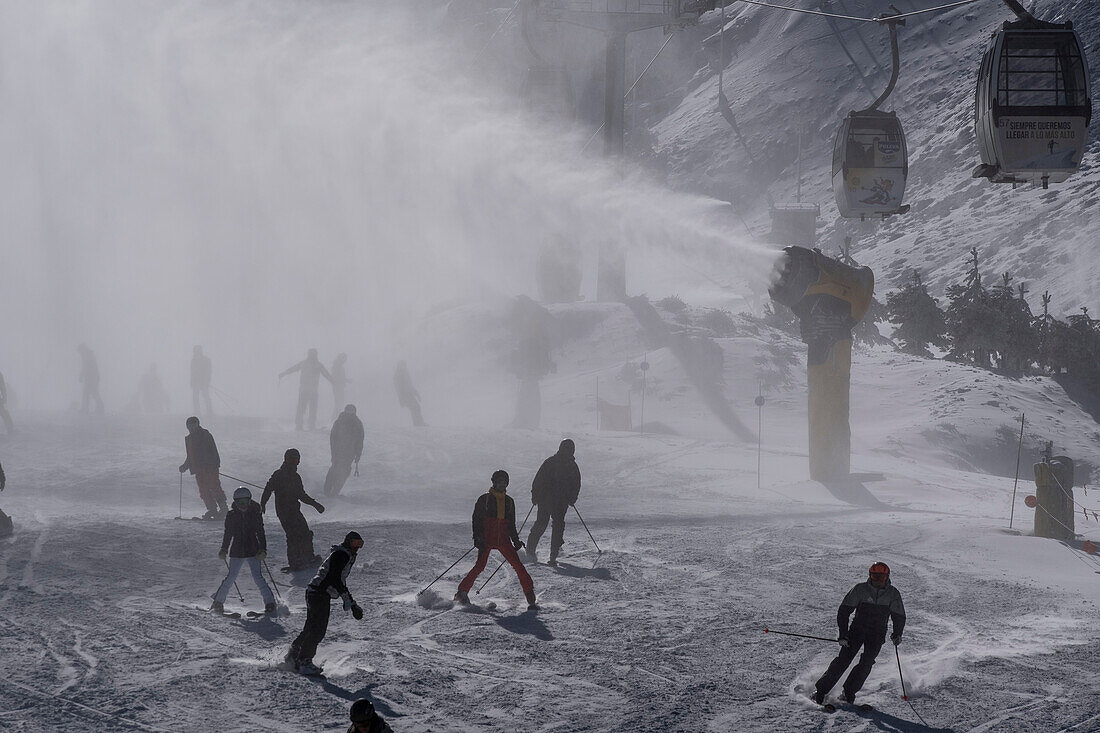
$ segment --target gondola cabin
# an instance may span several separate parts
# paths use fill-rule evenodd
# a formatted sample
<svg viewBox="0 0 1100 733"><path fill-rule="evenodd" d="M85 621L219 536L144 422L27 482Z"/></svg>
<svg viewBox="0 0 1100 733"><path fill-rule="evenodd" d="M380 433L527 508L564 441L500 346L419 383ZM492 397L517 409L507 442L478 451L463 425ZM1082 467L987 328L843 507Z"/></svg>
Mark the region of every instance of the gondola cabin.
<svg viewBox="0 0 1100 733"><path fill-rule="evenodd" d="M844 217L860 217L905 213L909 208L902 205L908 172L908 155L903 129L895 113L870 109L848 114L838 132L834 147L832 175L834 193L840 215Z"/></svg>
<svg viewBox="0 0 1100 733"><path fill-rule="evenodd" d="M985 177L996 183L1041 182L1044 188L1051 182L1061 182L1078 170L1086 144L1086 135L1092 112L1087 66L1078 35L1069 23L1059 25L1020 21L1006 23L992 37L981 63L975 99L975 131L982 162L973 172L973 177Z"/></svg>

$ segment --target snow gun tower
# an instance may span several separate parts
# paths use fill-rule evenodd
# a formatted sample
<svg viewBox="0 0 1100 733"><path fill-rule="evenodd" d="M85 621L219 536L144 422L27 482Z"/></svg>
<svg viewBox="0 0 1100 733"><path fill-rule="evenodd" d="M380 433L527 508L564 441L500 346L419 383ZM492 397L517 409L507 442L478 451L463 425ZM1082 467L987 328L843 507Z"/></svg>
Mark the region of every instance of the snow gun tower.
<svg viewBox="0 0 1100 733"><path fill-rule="evenodd" d="M868 311L874 287L874 275L869 267L853 267L825 256L819 250L790 246L785 248L778 281L768 290L772 299L790 308L799 317L801 338L808 346L808 377L809 463L811 479L824 482L842 479L850 474L850 440L849 407L852 331Z"/></svg>
<svg viewBox="0 0 1100 733"><path fill-rule="evenodd" d="M1052 456L1053 448L1052 442L1047 442L1041 454L1041 461L1033 465L1036 487L1036 507L1034 529L1034 536L1069 542L1075 541L1073 488L1074 482L1074 462L1067 456Z"/></svg>

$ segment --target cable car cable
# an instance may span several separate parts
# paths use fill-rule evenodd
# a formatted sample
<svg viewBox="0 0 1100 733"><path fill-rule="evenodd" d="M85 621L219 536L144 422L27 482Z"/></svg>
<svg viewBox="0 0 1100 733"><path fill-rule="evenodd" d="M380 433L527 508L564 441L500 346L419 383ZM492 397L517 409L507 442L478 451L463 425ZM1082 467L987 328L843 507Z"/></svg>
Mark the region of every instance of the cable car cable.
<svg viewBox="0 0 1100 733"><path fill-rule="evenodd" d="M822 16L857 21L857 22L886 23L911 16L972 4L982 0L960 0L956 2L902 14L877 16L873 18L868 18L824 12L769 3L758 0L734 0L739 2L782 10L790 12ZM1017 0L1002 0L1007 3L1015 3Z"/></svg>

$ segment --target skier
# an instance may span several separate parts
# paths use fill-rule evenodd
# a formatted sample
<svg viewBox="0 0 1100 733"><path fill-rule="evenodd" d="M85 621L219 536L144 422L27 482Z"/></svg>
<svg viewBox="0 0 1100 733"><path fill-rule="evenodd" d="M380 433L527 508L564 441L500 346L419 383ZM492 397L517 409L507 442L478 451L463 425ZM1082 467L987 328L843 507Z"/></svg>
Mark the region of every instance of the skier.
<svg viewBox="0 0 1100 733"><path fill-rule="evenodd" d="M574 457L576 444L570 439L561 440L557 453L544 461L532 481L532 504L538 506L538 512L527 541L526 554L531 561L537 561L536 547L548 524L552 520L551 547L548 564L554 567L563 541L566 511L578 500L581 483L581 476Z"/></svg>
<svg viewBox="0 0 1100 733"><path fill-rule="evenodd" d="M213 437L209 431L201 427L198 417L192 416L185 421L189 433L185 438L186 460L179 467L180 474L188 471L195 476L200 495L207 509L202 519L219 519L228 511L226 498L219 479L220 457Z"/></svg>
<svg viewBox="0 0 1100 733"><path fill-rule="evenodd" d="M7 434L11 435L14 431L12 419L6 407L7 397L7 391L5 381L2 373L0 373L0 418L4 423Z"/></svg>
<svg viewBox="0 0 1100 733"><path fill-rule="evenodd" d="M139 380L138 397L142 411L147 414L162 414L167 412L169 407L169 397L161 381L155 364L151 364L146 372Z"/></svg>
<svg viewBox="0 0 1100 733"><path fill-rule="evenodd" d="M320 561L321 557L314 553L313 535L300 508L300 502L312 505L320 514L325 511L324 507L305 492L302 477L297 473L301 455L297 449L291 448L284 452L284 462L272 475L268 481L261 497L261 510L266 512L266 504L273 493L275 497L275 510L286 535L288 567L289 571L303 570Z"/></svg>
<svg viewBox="0 0 1100 733"><path fill-rule="evenodd" d="M838 610L837 617L841 650L822 677L816 683L816 690L811 697L817 704L824 704L825 697L844 673L862 646L863 652L858 663L849 674L843 686L843 699L850 705L864 683L886 638L888 620L893 622L893 634L889 637L896 647L900 642L906 618L900 592L889 583L890 569L885 563L877 562L870 567L868 580L853 587L844 598ZM848 620L854 610L856 616L849 629Z"/></svg>
<svg viewBox="0 0 1100 733"><path fill-rule="evenodd" d="M486 565L491 550L498 550L511 565L516 573L528 603L528 610L537 610L533 581L516 552L525 546L519 539L516 528L515 501L505 493L510 479L506 471L497 470L492 474L490 491L479 497L475 504L472 520L473 538L478 555L474 566L461 582L454 598L462 604L470 604L468 593Z"/></svg>
<svg viewBox="0 0 1100 733"><path fill-rule="evenodd" d="M223 605L229 590L234 584L242 565L247 563L265 604L264 613L275 614L276 604L271 590L263 577L261 563L266 557L266 539L260 506L252 500L251 492L246 487L238 487L233 494L233 507L225 514L224 533L218 556L225 561L228 549L229 558L227 575L214 595L211 609L224 614Z"/></svg>
<svg viewBox="0 0 1100 733"><path fill-rule="evenodd" d="M394 375L394 385L401 406L407 408L410 412L415 427L425 426L421 411L419 392L414 388L406 362L402 360L398 363Z"/></svg>
<svg viewBox="0 0 1100 733"><path fill-rule="evenodd" d="M319 380L322 375L332 384L332 376L317 357L317 349L313 348L308 350L306 359L290 367L279 374L279 380L294 372L300 372L299 383L299 399L297 407L295 422L297 432L303 430L303 419L308 409L308 417L309 431L315 428Z"/></svg>
<svg viewBox="0 0 1100 733"><path fill-rule="evenodd" d="M0 537L5 537L10 536L13 532L13 523L10 517L0 510ZM6 485L6 478L1 464L0 466L0 492L3 491Z"/></svg>
<svg viewBox="0 0 1100 733"><path fill-rule="evenodd" d="M360 698L353 702L349 712L351 723L347 733L393 733L392 728L375 711L372 703L367 698Z"/></svg>
<svg viewBox="0 0 1100 733"><path fill-rule="evenodd" d="M195 414L205 414L200 411L200 401L205 401L206 408L205 415L209 417L213 414L210 392L212 376L212 367L211 360L203 354L202 345L194 345L190 368L190 381L193 398L193 410Z"/></svg>
<svg viewBox="0 0 1100 733"><path fill-rule="evenodd" d="M346 365L347 357L346 353L340 353L334 361L330 370L330 379L333 393L334 403L334 415L337 415L337 411L341 409L338 405L345 404L345 398L346 386L351 380L347 378L346 369Z"/></svg>
<svg viewBox="0 0 1100 733"><path fill-rule="evenodd" d="M320 675L323 669L312 661L318 645L326 635L331 609L331 599L342 598L344 611L350 610L356 620L362 620L363 612L348 590L346 582L364 539L355 531L350 531L341 544L332 546L329 555L319 567L317 573L307 586L305 593L307 612L304 628L292 644L284 660L293 671L309 675Z"/></svg>
<svg viewBox="0 0 1100 733"><path fill-rule="evenodd" d="M104 411L103 404L99 392L99 386L100 376L95 355L87 345L82 343L78 347L81 357L80 381L82 385L82 402L81 413L87 414L89 410L89 402L94 401L96 405L95 414L102 415Z"/></svg>
<svg viewBox="0 0 1100 733"><path fill-rule="evenodd" d="M356 414L356 406L349 404L337 418L332 427L330 435L331 465L325 479L324 492L327 497L339 494L351 473L353 461L356 465L356 476L363 448L364 438L363 424Z"/></svg>

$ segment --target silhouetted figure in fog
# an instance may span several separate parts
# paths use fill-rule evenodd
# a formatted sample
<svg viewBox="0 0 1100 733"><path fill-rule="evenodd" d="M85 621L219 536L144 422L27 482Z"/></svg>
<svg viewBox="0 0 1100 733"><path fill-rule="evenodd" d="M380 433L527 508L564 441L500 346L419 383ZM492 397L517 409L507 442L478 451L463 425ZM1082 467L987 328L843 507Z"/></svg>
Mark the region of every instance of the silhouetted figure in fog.
<svg viewBox="0 0 1100 733"><path fill-rule="evenodd" d="M295 420L296 430L303 431L303 419L308 409L308 426L309 430L315 429L319 382L320 377L324 376L331 384L333 380L330 374L317 357L317 351L314 347L308 351L306 359L283 371L279 376L280 381L283 377L294 372L300 372L299 391L299 397Z"/></svg>
<svg viewBox="0 0 1100 733"><path fill-rule="evenodd" d="M340 353L333 362L330 372L330 380L332 387L334 402L334 415L338 416L340 409L340 405L345 404L346 388L347 384L351 381L347 376L346 371L346 366L347 357L346 353Z"/></svg>
<svg viewBox="0 0 1100 733"><path fill-rule="evenodd" d="M165 414L168 410L168 395L159 377L156 365L152 364L141 378L139 382L139 396L142 411L147 414Z"/></svg>
<svg viewBox="0 0 1100 733"><path fill-rule="evenodd" d="M193 353L190 366L190 381L193 398L193 410L195 414L208 417L213 415L210 392L212 377L212 364L210 359L204 355L201 345L195 345L193 349ZM200 410L200 401L205 401L206 412Z"/></svg>
<svg viewBox="0 0 1100 733"><path fill-rule="evenodd" d="M330 431L331 466L325 478L324 492L327 497L339 494L351 473L353 461L356 465L356 476L364 444L364 429L361 421L356 414L356 406L349 404L337 418Z"/></svg>
<svg viewBox="0 0 1100 733"><path fill-rule="evenodd" d="M6 407L7 397L7 390L5 381L2 373L0 373L0 420L2 420L5 426L7 434L11 435L14 431L14 427L12 419Z"/></svg>
<svg viewBox="0 0 1100 733"><path fill-rule="evenodd" d="M95 414L102 415L104 411L103 404L99 392L100 375L95 355L87 345L82 343L77 347L81 357L81 369L79 378L83 388L82 395L81 413L88 414L90 401L95 401Z"/></svg>
<svg viewBox="0 0 1100 733"><path fill-rule="evenodd" d="M425 426L421 411L419 392L414 388L406 362L402 360L397 365L394 375L394 385L401 406L407 408L410 412L415 427Z"/></svg>
<svg viewBox="0 0 1100 733"><path fill-rule="evenodd" d="M10 536L13 532L13 524L10 517L0 510L0 537L5 537ZM0 466L0 492L2 492L6 486L6 478L1 464Z"/></svg>
<svg viewBox="0 0 1100 733"><path fill-rule="evenodd" d="M196 416L187 418L186 425L189 434L185 438L186 460L179 467L179 473L189 471L195 476L200 496L207 509L203 519L215 519L222 518L228 510L226 498L220 482L219 472L220 468L220 457L213 437L210 432L200 426L200 421Z"/></svg>
<svg viewBox="0 0 1100 733"><path fill-rule="evenodd" d="M266 485L261 498L261 509L266 512L266 504L273 493L275 497L275 510L286 535L288 566L289 572L306 569L320 562L322 558L314 553L313 544L313 535L300 508L301 502L312 506L320 513L324 512L324 507L305 492L302 479L298 472L300 454L297 449L291 448L284 453L284 462L272 475Z"/></svg>
<svg viewBox="0 0 1100 733"><path fill-rule="evenodd" d="M526 550L528 557L533 561L537 560L536 551L537 545L548 524L552 520L551 546L548 564L555 565L564 537L565 516L569 507L577 502L581 485L581 476L575 458L575 444L571 439L564 439L560 444L557 453L544 461L532 482L532 503L538 507L537 516L529 535Z"/></svg>

